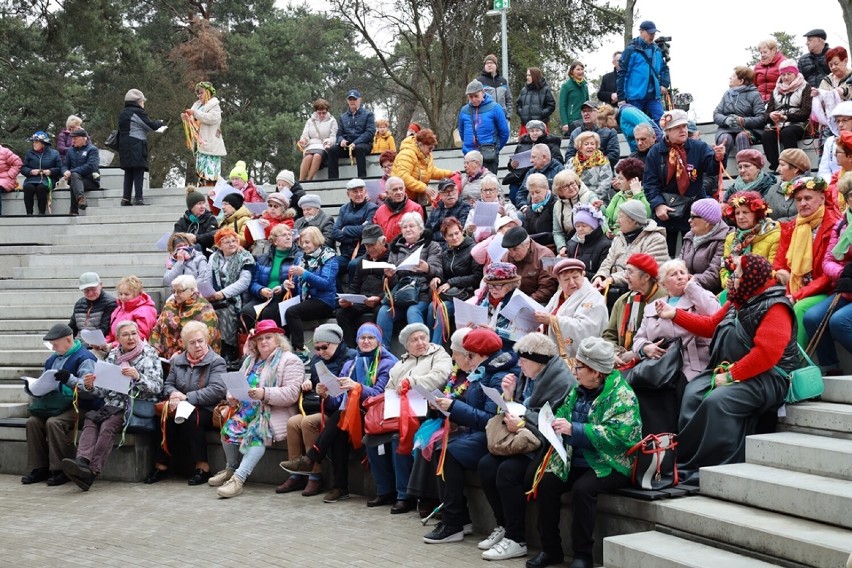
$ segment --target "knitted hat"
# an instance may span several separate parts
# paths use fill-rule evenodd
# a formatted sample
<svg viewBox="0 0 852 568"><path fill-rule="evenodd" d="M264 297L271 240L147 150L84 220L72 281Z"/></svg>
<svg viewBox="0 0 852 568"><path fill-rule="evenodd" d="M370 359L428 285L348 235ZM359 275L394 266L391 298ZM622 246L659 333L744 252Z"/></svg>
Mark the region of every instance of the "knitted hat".
<svg viewBox="0 0 852 568"><path fill-rule="evenodd" d="M586 337L581 342L575 359L596 371L608 375L612 372L615 360L615 354L613 345L604 339L599 337Z"/></svg>
<svg viewBox="0 0 852 568"><path fill-rule="evenodd" d="M799 70L796 61L789 59L785 59L780 63L779 68L779 73L782 74L787 73L791 73L798 74Z"/></svg>
<svg viewBox="0 0 852 568"><path fill-rule="evenodd" d="M225 196L222 200L224 203L228 203L230 205L235 209L240 209L243 205L245 200L243 195L240 193L232 193Z"/></svg>
<svg viewBox="0 0 852 568"><path fill-rule="evenodd" d="M463 346L464 338L474 329L469 327L465 327L457 329L453 334L452 333L450 346L452 351L457 352L466 352Z"/></svg>
<svg viewBox="0 0 852 568"><path fill-rule="evenodd" d="M314 344L320 342L338 344L343 343L343 331L340 326L336 324L326 323L315 328L313 335L313 340Z"/></svg>
<svg viewBox="0 0 852 568"><path fill-rule="evenodd" d="M289 203L286 196L282 193L278 192L272 192L267 197L267 204L276 203L285 208L289 207Z"/></svg>
<svg viewBox="0 0 852 568"><path fill-rule="evenodd" d="M125 95L124 100L126 102L144 102L146 99L144 95L141 90L135 89L129 89Z"/></svg>
<svg viewBox="0 0 852 568"><path fill-rule="evenodd" d="M691 208L691 213L703 219L712 225L715 225L719 223L722 217L721 205L715 199L709 198L704 198L694 202Z"/></svg>
<svg viewBox="0 0 852 568"><path fill-rule="evenodd" d="M322 207L321 199L319 195L313 194L306 194L299 199L298 204L300 208L310 207L318 209Z"/></svg>
<svg viewBox="0 0 852 568"><path fill-rule="evenodd" d="M638 223L643 226L647 225L649 221L645 205L640 200L632 199L624 202L620 205L619 210Z"/></svg>
<svg viewBox="0 0 852 568"><path fill-rule="evenodd" d="M360 339L363 335L370 335L374 337L381 343L383 336L381 329L375 324L370 322L368 322L361 325L358 329L356 335L356 339Z"/></svg>
<svg viewBox="0 0 852 568"><path fill-rule="evenodd" d="M579 270L585 272L586 268L585 263L581 260L577 258L566 258L556 263L553 268L553 274L557 275L566 270Z"/></svg>
<svg viewBox="0 0 852 568"><path fill-rule="evenodd" d="M802 173L811 171L811 165L810 160L805 152L798 148L790 148L782 151L779 156L779 161L783 161L789 165L796 168Z"/></svg>
<svg viewBox="0 0 852 568"><path fill-rule="evenodd" d="M186 198L186 205L188 210L190 210L197 204L206 200L205 196L196 190L192 190L187 193Z"/></svg>
<svg viewBox="0 0 852 568"><path fill-rule="evenodd" d="M62 323L58 323L53 325L47 333L42 339L45 341L49 341L59 339L73 335L73 330L66 324Z"/></svg>
<svg viewBox="0 0 852 568"><path fill-rule="evenodd" d="M552 358L558 354L558 347L549 337L541 333L535 332L524 335L517 341L513 347L520 357L539 363L545 364Z"/></svg>
<svg viewBox="0 0 852 568"><path fill-rule="evenodd" d="M295 177L293 172L285 169L279 172L276 177L276 181L283 181L287 183L291 188L295 183Z"/></svg>
<svg viewBox="0 0 852 568"><path fill-rule="evenodd" d="M644 253L634 253L627 259L627 265L631 265L641 270L650 276L655 279L658 277L658 264L656 259L651 255Z"/></svg>
<svg viewBox="0 0 852 568"><path fill-rule="evenodd" d="M370 244L375 244L378 240L384 236L381 226L374 224L365 225L362 230L361 243L365 245Z"/></svg>
<svg viewBox="0 0 852 568"><path fill-rule="evenodd" d="M583 223L595 229L601 225L601 220L597 217L587 208L580 208L579 205L574 208L573 218L574 226L578 223Z"/></svg>
<svg viewBox="0 0 852 568"><path fill-rule="evenodd" d="M520 227L514 227L506 232L503 237L502 246L505 248L512 248L518 246L530 237L525 228L518 226Z"/></svg>
<svg viewBox="0 0 852 568"><path fill-rule="evenodd" d="M243 161L238 161L235 166L230 172L228 178L231 179L236 177L241 179L244 181L248 181L248 173L246 167L246 163Z"/></svg>
<svg viewBox="0 0 852 568"><path fill-rule="evenodd" d="M544 132L547 130L545 125L543 121L539 120L531 120L526 123L526 127L527 131L534 129L538 129Z"/></svg>
<svg viewBox="0 0 852 568"><path fill-rule="evenodd" d="M464 350L473 353L489 356L501 350L503 345L502 340L497 333L489 329L479 328L475 328L464 337L462 344Z"/></svg>
<svg viewBox="0 0 852 568"><path fill-rule="evenodd" d="M492 262L484 269L484 279L486 283L505 283L520 282L521 278L517 273L517 269L515 265L507 262Z"/></svg>
<svg viewBox="0 0 852 568"><path fill-rule="evenodd" d="M484 63L488 63L486 62L491 61L496 65L499 65L499 61L496 55L494 54L489 54L484 58Z"/></svg>
<svg viewBox="0 0 852 568"><path fill-rule="evenodd" d="M417 332L421 332L425 333L429 338L430 334L430 330L425 324L421 323L412 323L407 325L400 331L399 336L399 340L402 345L407 347L408 341L412 333Z"/></svg>
<svg viewBox="0 0 852 568"><path fill-rule="evenodd" d="M764 155L756 150L750 148L739 151L736 155L736 161L738 164L742 162L750 163L759 169L762 169L765 164L765 159Z"/></svg>
<svg viewBox="0 0 852 568"><path fill-rule="evenodd" d="M408 125L407 130L414 131L415 133L419 133L422 127L417 123L413 122Z"/></svg>

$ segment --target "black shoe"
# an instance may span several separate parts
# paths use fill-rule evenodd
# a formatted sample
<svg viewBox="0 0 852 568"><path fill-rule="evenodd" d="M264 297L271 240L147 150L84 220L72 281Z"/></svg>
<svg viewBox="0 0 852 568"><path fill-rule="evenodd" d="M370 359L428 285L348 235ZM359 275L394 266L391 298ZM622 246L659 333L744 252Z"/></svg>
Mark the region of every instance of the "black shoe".
<svg viewBox="0 0 852 568"><path fill-rule="evenodd" d="M76 201L77 204L79 209L85 211L87 207L87 204L85 196L79 196Z"/></svg>
<svg viewBox="0 0 852 568"><path fill-rule="evenodd" d="M565 561L562 555L557 556L545 552L541 552L525 563L526 568L539 568L554 565L561 564Z"/></svg>
<svg viewBox="0 0 852 568"><path fill-rule="evenodd" d="M383 495L379 495L373 499L367 501L367 507L376 507L389 505L395 502L395 493L390 493Z"/></svg>
<svg viewBox="0 0 852 568"><path fill-rule="evenodd" d="M77 216L80 214L76 211L72 211L68 214L71 216Z"/></svg>
<svg viewBox="0 0 852 568"><path fill-rule="evenodd" d="M191 486L203 485L207 483L211 476L211 473L200 469L196 469L194 475L188 479L187 483Z"/></svg>
<svg viewBox="0 0 852 568"><path fill-rule="evenodd" d="M138 198L134 200L133 205L138 206L142 206L146 205L142 198Z"/></svg>
<svg viewBox="0 0 852 568"><path fill-rule="evenodd" d="M32 470L30 474L26 475L21 478L21 483L27 485L31 484L40 483L48 480L51 476L50 471L46 468L37 468Z"/></svg>
<svg viewBox="0 0 852 568"><path fill-rule="evenodd" d="M457 542L463 541L464 537L464 531L462 527L451 527L440 521L436 526L434 530L423 537L425 543L433 544Z"/></svg>
<svg viewBox="0 0 852 568"><path fill-rule="evenodd" d="M593 564L590 560L578 558L575 558L568 567L571 568L593 568Z"/></svg>
<svg viewBox="0 0 852 568"><path fill-rule="evenodd" d="M47 484L49 486L59 486L69 482L70 480L63 471L52 472L52 474L49 479L48 477Z"/></svg>
<svg viewBox="0 0 852 568"><path fill-rule="evenodd" d="M416 499L407 499L405 500L398 500L393 506L390 511L391 514L402 514L407 513L416 509Z"/></svg>
<svg viewBox="0 0 852 568"><path fill-rule="evenodd" d="M156 468L145 478L144 483L147 484L153 484L168 478L171 477L171 472L168 470L163 470Z"/></svg>
<svg viewBox="0 0 852 568"><path fill-rule="evenodd" d="M134 204L128 199L121 198L121 206L131 206Z"/></svg>
<svg viewBox="0 0 852 568"><path fill-rule="evenodd" d="M84 458L80 458L76 460L67 458L62 461L64 475L71 480L84 491L88 491L94 482L95 476L89 468L89 461Z"/></svg>

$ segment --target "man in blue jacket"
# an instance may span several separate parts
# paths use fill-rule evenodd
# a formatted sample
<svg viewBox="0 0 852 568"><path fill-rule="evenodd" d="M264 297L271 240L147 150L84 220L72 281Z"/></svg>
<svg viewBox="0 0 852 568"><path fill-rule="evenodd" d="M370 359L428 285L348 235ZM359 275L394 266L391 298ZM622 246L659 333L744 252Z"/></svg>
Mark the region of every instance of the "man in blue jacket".
<svg viewBox="0 0 852 568"><path fill-rule="evenodd" d="M371 224L378 206L368 199L365 181L356 178L347 182L346 188L349 201L341 207L332 230L332 236L339 245L340 255L338 259L339 266L338 275L338 287L340 291L348 290L359 260L366 252L362 238L363 229L367 225Z"/></svg>
<svg viewBox="0 0 852 568"><path fill-rule="evenodd" d="M475 79L467 85L466 92L469 103L463 106L458 116L458 130L463 142L462 150L465 155L472 150L478 150L483 156L483 165L493 173L497 173L500 149L507 143L509 136L509 125L505 114L500 106L485 92L482 83Z"/></svg>
<svg viewBox="0 0 852 568"><path fill-rule="evenodd" d="M373 140L376 130L374 114L369 110L361 106L362 100L361 93L355 89L351 89L347 94L348 111L340 115L338 120L337 143L328 150L328 179L339 179L339 161L341 157L347 158L354 155L357 168L357 177L366 178L366 155L370 153L372 149Z"/></svg>
<svg viewBox="0 0 852 568"><path fill-rule="evenodd" d="M68 150L66 157L67 171L64 172L64 177L69 183L71 194L70 215L77 215L80 209L85 210L87 206L85 195L85 190L100 189L99 176L99 150L89 142L88 133L81 128L71 132L71 146Z"/></svg>
<svg viewBox="0 0 852 568"><path fill-rule="evenodd" d="M670 84L670 78L668 66L659 47L653 42L658 29L652 21L643 21L640 25L640 36L633 39L622 54L617 75L617 92L619 104L630 103L644 112L655 122L659 122L663 113L663 109L660 98L665 95Z"/></svg>

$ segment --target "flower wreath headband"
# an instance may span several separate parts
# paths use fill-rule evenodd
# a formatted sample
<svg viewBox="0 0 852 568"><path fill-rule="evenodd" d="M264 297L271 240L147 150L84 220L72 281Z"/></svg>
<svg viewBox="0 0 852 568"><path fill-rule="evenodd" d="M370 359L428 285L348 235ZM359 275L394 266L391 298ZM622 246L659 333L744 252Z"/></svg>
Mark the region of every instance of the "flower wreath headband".
<svg viewBox="0 0 852 568"><path fill-rule="evenodd" d="M747 206L751 211L756 213L759 218L767 217L772 211L763 200L756 192L738 192L731 197L723 208L723 213L726 218L730 219L734 219L736 207ZM755 193L755 195L750 195L750 193Z"/></svg>
<svg viewBox="0 0 852 568"><path fill-rule="evenodd" d="M815 177L807 176L788 182L784 188L784 195L791 198L798 190L807 189L820 192L825 192L828 187L828 183L823 179L819 177Z"/></svg>
<svg viewBox="0 0 852 568"><path fill-rule="evenodd" d="M209 92L211 96L215 96L216 92L215 88L213 86L210 82L205 81L203 82L196 83L195 90L203 89Z"/></svg>

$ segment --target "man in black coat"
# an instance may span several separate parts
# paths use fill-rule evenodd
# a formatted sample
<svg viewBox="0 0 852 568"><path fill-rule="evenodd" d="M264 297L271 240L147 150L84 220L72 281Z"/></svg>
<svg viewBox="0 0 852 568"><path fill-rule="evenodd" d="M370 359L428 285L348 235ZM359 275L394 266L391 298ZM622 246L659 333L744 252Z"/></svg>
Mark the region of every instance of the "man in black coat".
<svg viewBox="0 0 852 568"><path fill-rule="evenodd" d="M807 82L814 88L818 88L821 81L830 71L824 54L830 49L826 41L827 35L823 29L813 29L805 34L808 53L800 57L798 61L798 67Z"/></svg>
<svg viewBox="0 0 852 568"><path fill-rule="evenodd" d="M328 179L339 179L339 161L341 157L354 156L357 168L357 177L362 179L367 177L366 168L366 155L370 153L372 149L373 139L376 131L375 120L372 111L362 107L362 99L360 91L352 88L347 94L348 111L340 115L338 120L337 143L331 146L328 151Z"/></svg>
<svg viewBox="0 0 852 568"><path fill-rule="evenodd" d="M600 87L597 96L598 100L607 104L616 105L618 101L617 90L617 74L620 68L620 58L623 52L619 50L614 53L612 62L614 67L613 71L604 75L601 79Z"/></svg>
<svg viewBox="0 0 852 568"><path fill-rule="evenodd" d="M69 183L71 194L70 215L77 215L80 209L85 210L87 206L84 190L100 189L99 176L100 178L99 167L100 162L99 155L99 150L89 142L88 133L81 128L71 132L71 146L66 153L66 163L67 169L63 176Z"/></svg>

